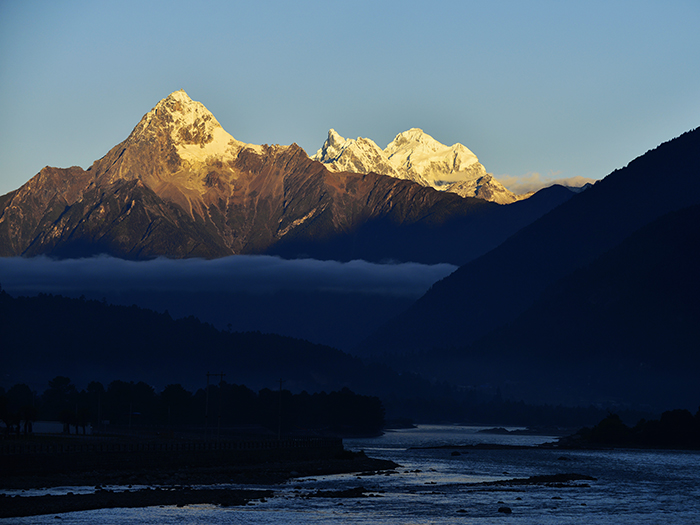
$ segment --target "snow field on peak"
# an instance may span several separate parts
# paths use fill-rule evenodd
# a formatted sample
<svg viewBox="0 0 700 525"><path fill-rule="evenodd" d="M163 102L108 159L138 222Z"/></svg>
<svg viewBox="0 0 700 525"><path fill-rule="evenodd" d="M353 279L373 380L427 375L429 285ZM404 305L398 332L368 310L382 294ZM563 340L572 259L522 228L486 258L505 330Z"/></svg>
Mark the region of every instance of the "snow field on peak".
<svg viewBox="0 0 700 525"><path fill-rule="evenodd" d="M436 171L445 174L462 171L478 162L476 155L463 145L458 143L451 146L445 146L418 128L414 128L406 132L400 134L385 148L384 152L387 156L391 165L398 169L403 168L409 171L413 171L425 178L429 181L434 178L429 175ZM463 179L459 176L449 178L452 182ZM440 180L446 180L441 175Z"/></svg>
<svg viewBox="0 0 700 525"><path fill-rule="evenodd" d="M368 138L346 139L338 134L335 130L331 129L323 146L310 158L324 163L330 171L348 171L356 173L365 173L374 172L400 178L405 178L389 164L382 150L375 142Z"/></svg>
<svg viewBox="0 0 700 525"><path fill-rule="evenodd" d="M367 173L371 172L409 180L442 191L452 192L464 197L477 197L503 204L511 203L519 199L488 173L473 152L460 143L449 146L444 145L418 128L412 128L397 135L393 141L383 150L369 138L345 139L333 129L329 130L328 137L324 144L311 159L323 162L330 171L346 171L358 173Z"/></svg>
<svg viewBox="0 0 700 525"><path fill-rule="evenodd" d="M215 157L224 160L229 160L233 158L234 154L244 144L237 141L220 126L211 131L212 136L212 140L204 145L176 143L176 150L181 159L191 163L196 162L204 162L211 157Z"/></svg>
<svg viewBox="0 0 700 525"><path fill-rule="evenodd" d="M258 153L262 153L262 147L238 141L233 136L226 132L214 116L202 103L192 100L183 89L172 93L167 97L159 102L151 112L155 115L160 111L166 111L172 119L171 138L181 159L193 163L201 163L213 158L224 160L231 160L237 151L243 148L252 148ZM188 141L184 137L189 136L201 137L198 141Z"/></svg>

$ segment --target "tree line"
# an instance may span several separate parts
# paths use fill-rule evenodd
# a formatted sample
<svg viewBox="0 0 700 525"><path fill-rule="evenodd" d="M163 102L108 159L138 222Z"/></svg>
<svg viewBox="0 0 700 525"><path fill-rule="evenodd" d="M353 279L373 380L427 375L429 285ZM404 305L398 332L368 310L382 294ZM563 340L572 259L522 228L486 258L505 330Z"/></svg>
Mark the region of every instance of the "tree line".
<svg viewBox="0 0 700 525"><path fill-rule="evenodd" d="M476 377L454 385L429 379L430 372L415 355L405 355L390 366L360 359L330 347L278 335L252 332L244 333L221 331L192 317L174 319L166 312L160 313L134 306L120 306L83 298L75 299L43 294L33 297L13 297L0 289L0 330L2 334L3 374L18 383L30 380L33 387L59 375L71 377L77 384L86 385L92 380L108 377L131 377L134 373L150 384L198 385L208 370L236 370L235 380L258 392L270 384L270 378L286 377L285 387L297 392L340 391L345 385L355 391L379 397L390 419L436 423L446 421L476 424L498 425L579 427L594 424L607 414L605 408L590 406L539 405L516 400L506 389L503 396L495 395L498 383ZM119 421L129 408L113 415L104 406L101 419ZM459 369L465 376L479 367L466 359ZM142 415L139 410L139 415L132 416L132 426ZM201 422L197 413L187 420ZM176 421L175 411L170 407L171 421ZM76 413L75 402L66 409ZM30 412L35 405L23 403ZM437 352L434 356L438 361L444 357ZM637 412L636 418L650 415Z"/></svg>
<svg viewBox="0 0 700 525"><path fill-rule="evenodd" d="M654 448L700 449L700 408L695 415L685 409L674 409L663 413L659 419L641 419L632 427L626 425L618 414L611 413L592 428L584 427L573 438L573 443L610 446Z"/></svg>
<svg viewBox="0 0 700 525"><path fill-rule="evenodd" d="M243 385L230 384L223 381L192 392L178 384L169 384L159 392L145 382L112 381L106 388L98 381L91 381L85 389L79 390L68 377L56 376L40 396L25 384L16 384L6 391L0 387L0 419L4 425L4 435L31 435L35 421L61 421L64 433L86 433L88 428L103 431L118 429L136 432L207 432L225 435L243 431L290 435L313 434L378 434L384 426L384 408L379 398L356 394L346 387L338 391L309 394L306 390L296 395L285 389L272 390L267 388L255 392Z"/></svg>

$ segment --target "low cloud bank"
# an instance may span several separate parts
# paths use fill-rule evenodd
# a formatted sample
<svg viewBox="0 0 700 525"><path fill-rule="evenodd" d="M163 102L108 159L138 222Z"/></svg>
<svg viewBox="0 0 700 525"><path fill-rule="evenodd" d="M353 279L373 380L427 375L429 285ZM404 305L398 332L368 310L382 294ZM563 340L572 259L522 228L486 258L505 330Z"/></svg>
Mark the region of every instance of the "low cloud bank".
<svg viewBox="0 0 700 525"><path fill-rule="evenodd" d="M78 292L125 292L132 291L149 292L241 292L261 294L292 291L334 292L352 294L374 294L418 298L434 283L453 272L457 267L449 264L428 265L415 263L377 264L359 260L347 262L323 261L309 259L287 260L271 256L233 256L213 260L191 259L177 260L161 258L149 261L128 261L111 257L101 256L87 259L53 260L46 257L28 258L0 258L0 285L9 293L16 295L33 295L37 293L47 293L72 295Z"/></svg>
<svg viewBox="0 0 700 525"><path fill-rule="evenodd" d="M594 184L597 180L579 176L564 178L560 178L544 177L538 173L531 173L521 176L514 176L506 175L498 176L497 180L503 184L508 189L518 195L540 190L557 184L568 187L575 188L581 187L588 183Z"/></svg>

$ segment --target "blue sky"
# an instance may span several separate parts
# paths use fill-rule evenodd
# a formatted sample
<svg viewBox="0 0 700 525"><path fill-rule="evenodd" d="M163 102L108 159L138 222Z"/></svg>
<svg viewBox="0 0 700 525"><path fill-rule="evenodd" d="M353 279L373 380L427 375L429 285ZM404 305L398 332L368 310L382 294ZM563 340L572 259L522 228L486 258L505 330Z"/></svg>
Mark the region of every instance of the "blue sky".
<svg viewBox="0 0 700 525"><path fill-rule="evenodd" d="M659 144L700 125L700 4L697 0L574 2L551 1L297 2L62 1L0 0L0 195L17 188L45 166L88 166L127 136L143 115L172 91L181 89L206 105L234 138L251 143L297 143L312 154L321 146L331 126L345 137L370 137L383 147L399 132L418 126L444 144L462 143L475 152L488 171L501 178L602 177Z"/></svg>

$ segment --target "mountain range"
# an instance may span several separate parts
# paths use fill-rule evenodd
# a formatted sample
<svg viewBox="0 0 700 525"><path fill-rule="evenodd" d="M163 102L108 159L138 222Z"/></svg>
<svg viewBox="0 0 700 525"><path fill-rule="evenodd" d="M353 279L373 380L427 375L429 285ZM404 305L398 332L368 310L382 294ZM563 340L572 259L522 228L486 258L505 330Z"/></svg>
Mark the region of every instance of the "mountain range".
<svg viewBox="0 0 700 525"><path fill-rule="evenodd" d="M697 404L700 392L695 376L700 364L700 323L698 261L700 184L700 128L690 131L653 149L578 194L557 185L506 205L488 201L486 192L464 197L452 190L488 176L475 155L462 145L444 146L416 128L400 134L384 151L368 139L345 140L332 129L325 144L311 159L300 146L252 145L235 140L204 107L179 90L157 104L123 141L88 168L45 168L20 189L0 197L0 256L76 257L104 253L128 259L218 257L236 254L261 254L343 260L446 262L461 266L400 314L389 321L353 349L358 356L384 362L408 377L421 376L439 385L443 380L462 389L498 388L510 398L552 403L618 405L644 404L656 408Z"/></svg>
<svg viewBox="0 0 700 525"><path fill-rule="evenodd" d="M78 257L104 253L131 259L146 259L160 256L213 258L237 254L276 254L284 256L342 260L358 259L464 263L488 251L516 231L573 195L562 188L545 190L539 197L506 207L474 198L465 198L409 181L374 173L335 172L310 158L300 146L254 145L234 140L202 104L191 100L183 90L166 97L141 119L129 136L86 170L76 167L64 169L46 167L22 187L0 198L0 256L29 256Z"/></svg>

